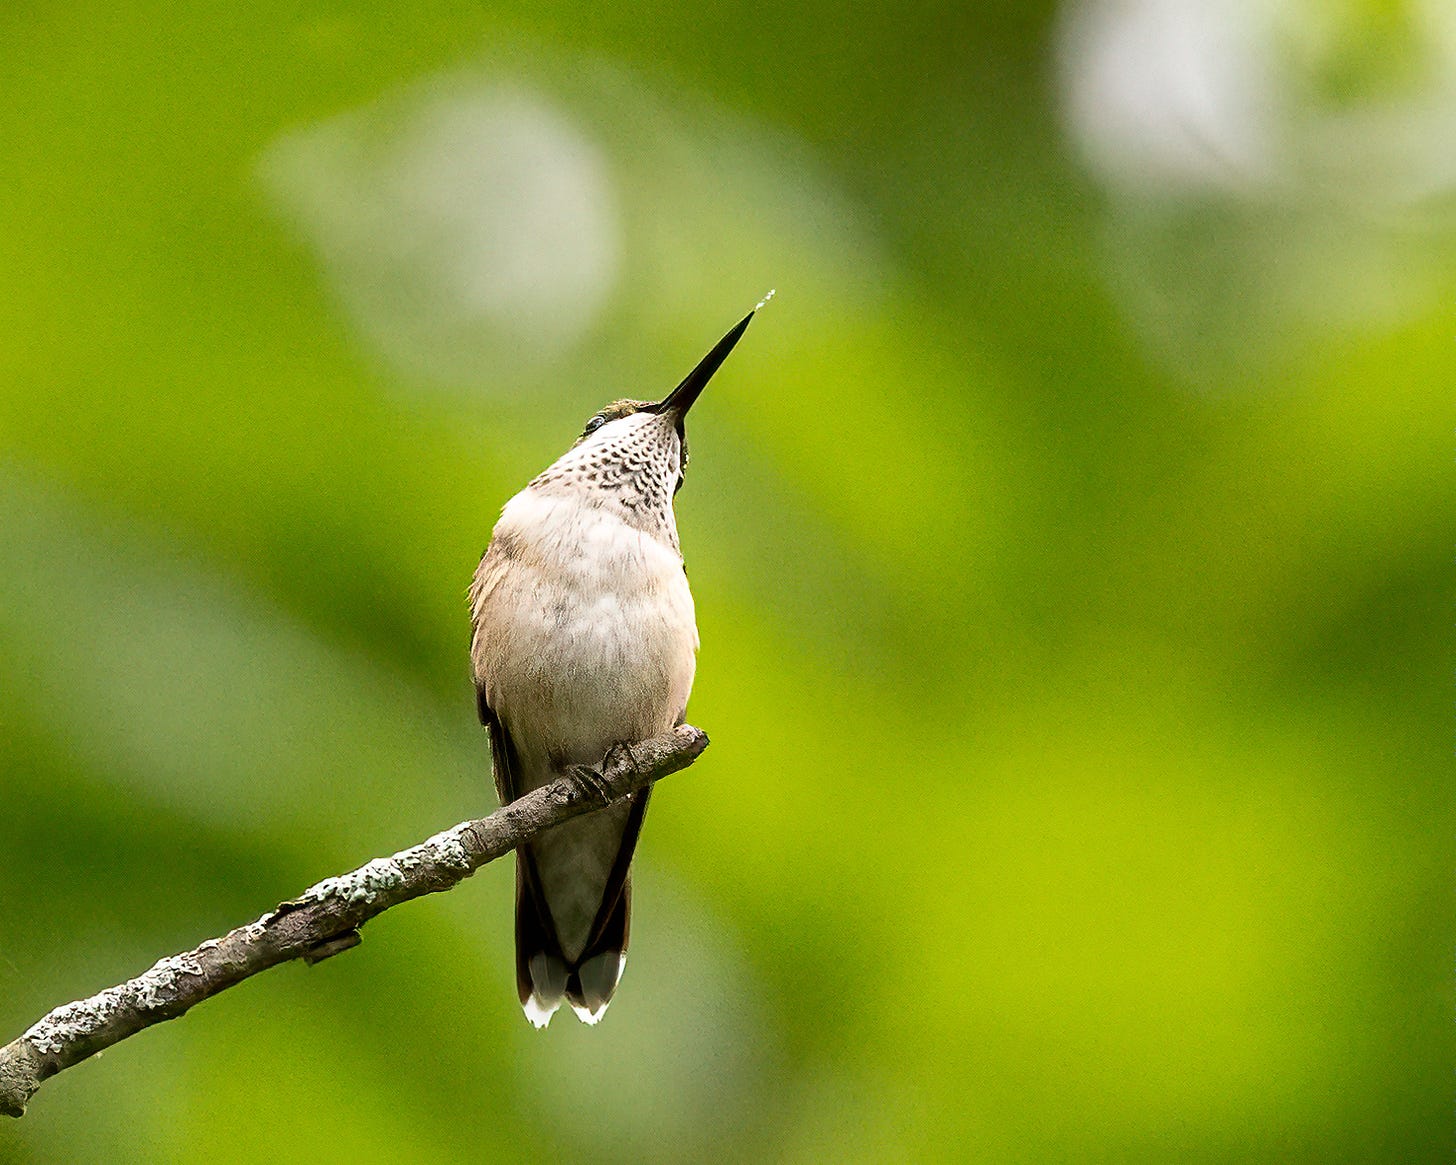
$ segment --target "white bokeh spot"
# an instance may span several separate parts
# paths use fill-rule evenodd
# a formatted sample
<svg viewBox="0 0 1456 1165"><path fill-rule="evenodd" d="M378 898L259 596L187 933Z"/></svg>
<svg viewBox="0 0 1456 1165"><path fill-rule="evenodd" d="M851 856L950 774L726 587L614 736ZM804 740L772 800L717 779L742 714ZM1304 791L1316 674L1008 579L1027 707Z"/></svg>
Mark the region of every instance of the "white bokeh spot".
<svg viewBox="0 0 1456 1165"><path fill-rule="evenodd" d="M1355 7L1304 0L1070 0L1063 9L1057 56L1063 114L1069 137L1108 196L1104 216L1107 282L1154 357L1187 384L1213 389L1277 382L1271 371L1283 361L1326 346L1337 332L1359 334L1394 328L1450 296L1449 252L1456 225L1449 208L1456 183L1456 5L1449 0L1409 0L1375 20Z"/></svg>
<svg viewBox="0 0 1456 1165"><path fill-rule="evenodd" d="M1273 167L1270 142L1273 84L1254 30L1231 9L1240 0L1133 0L1129 2L1090 0L1069 7L1063 31L1061 56L1065 109L1074 137L1095 170L1109 183L1184 188L1239 186L1267 180Z"/></svg>
<svg viewBox="0 0 1456 1165"><path fill-rule="evenodd" d="M485 388L570 351L592 327L617 280L621 247L617 201L605 158L580 127L546 98L521 86L472 77L451 77L294 132L270 146L261 164L265 181L279 204L317 252L331 287L361 335L403 378Z"/></svg>
<svg viewBox="0 0 1456 1165"><path fill-rule="evenodd" d="M1330 200L1388 208L1439 195L1456 181L1456 5L1447 0L1409 0L1409 40L1396 47L1363 37L1356 15L1313 0L1076 0L1064 9L1058 55L1064 113L1072 137L1093 170L1112 188L1148 196L1223 192L1243 196ZM1404 81L1338 98L1320 89L1320 62L1338 56L1336 45L1355 45L1355 55L1389 64Z"/></svg>

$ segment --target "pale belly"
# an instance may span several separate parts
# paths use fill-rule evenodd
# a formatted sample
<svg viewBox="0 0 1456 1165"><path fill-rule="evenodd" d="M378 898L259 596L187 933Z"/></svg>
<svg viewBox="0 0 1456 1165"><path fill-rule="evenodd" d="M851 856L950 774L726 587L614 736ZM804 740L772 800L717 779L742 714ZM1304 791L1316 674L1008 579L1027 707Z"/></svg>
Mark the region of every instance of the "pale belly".
<svg viewBox="0 0 1456 1165"><path fill-rule="evenodd" d="M481 629L474 663L489 705L508 731L520 762L516 791L518 796L554 779L566 764L596 764L613 744L637 742L673 728L683 716L693 680L697 640L692 599L679 556L672 548L619 522L572 514L532 512L529 544L513 534L513 554L484 585L476 616ZM544 890L567 959L585 942L620 845L630 807L624 803L556 827L531 843ZM508 506L502 525L513 515Z"/></svg>
<svg viewBox="0 0 1456 1165"><path fill-rule="evenodd" d="M696 643L691 598L679 566L680 583L649 598L622 590L585 593L569 585L535 579L521 594L512 641L500 654L500 668L492 678L491 705L506 724L527 770L554 769L566 764L598 762L611 744L642 740L672 728L684 713L694 674ZM549 777L538 771L531 787Z"/></svg>

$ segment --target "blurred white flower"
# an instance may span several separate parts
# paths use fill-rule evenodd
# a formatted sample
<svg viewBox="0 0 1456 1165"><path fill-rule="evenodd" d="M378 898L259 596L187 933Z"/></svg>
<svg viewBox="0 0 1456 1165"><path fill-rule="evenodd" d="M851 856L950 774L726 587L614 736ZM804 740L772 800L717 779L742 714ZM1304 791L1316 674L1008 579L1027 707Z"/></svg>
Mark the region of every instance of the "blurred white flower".
<svg viewBox="0 0 1456 1165"><path fill-rule="evenodd" d="M678 360L774 286L791 293L798 312L836 323L883 296L886 261L870 216L800 140L680 90L660 92L612 61L517 47L383 95L367 106L291 132L267 148L259 164L263 183L318 259L321 271L364 346L384 360L395 383L499 396L592 380L593 396L657 391L636 377L663 374L651 346Z"/></svg>
<svg viewBox="0 0 1456 1165"><path fill-rule="evenodd" d="M1268 180L1272 167L1271 121L1274 84L1266 57L1247 18L1233 11L1239 0L1087 0L1069 7L1063 30L1061 58L1066 111L1075 140L1104 181L1134 188L1159 187L1178 189L1237 187Z"/></svg>
<svg viewBox="0 0 1456 1165"><path fill-rule="evenodd" d="M1313 0L1281 4L1266 0L1083 0L1068 6L1062 28L1060 60L1066 115L1074 140L1104 182L1151 194L1219 190L1247 194L1271 193L1392 204L1432 196L1456 182L1456 6L1444 0L1409 0L1376 14Z"/></svg>
<svg viewBox="0 0 1456 1165"><path fill-rule="evenodd" d="M476 77L453 77L294 132L271 146L262 163L266 183L318 254L331 284L361 335L408 379L470 384L485 383L566 352L592 327L617 278L621 248L617 200L603 155L575 123L538 92Z"/></svg>
<svg viewBox="0 0 1456 1165"><path fill-rule="evenodd" d="M1268 366L1304 349L1328 343L1339 329L1362 331L1399 326L1450 297L1456 236L1450 197L1456 185L1456 5L1447 0L1414 0L1386 5L1332 5L1319 0L1077 0L1064 10L1058 56L1064 112L1071 139L1107 192L1108 283L1156 357L1185 381L1210 386L1269 381Z"/></svg>

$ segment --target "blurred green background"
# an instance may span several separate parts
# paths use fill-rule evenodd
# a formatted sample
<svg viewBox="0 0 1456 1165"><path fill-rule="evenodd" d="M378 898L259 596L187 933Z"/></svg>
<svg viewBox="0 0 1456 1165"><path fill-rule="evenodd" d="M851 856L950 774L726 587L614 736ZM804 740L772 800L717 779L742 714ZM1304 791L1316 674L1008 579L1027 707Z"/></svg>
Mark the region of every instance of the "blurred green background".
<svg viewBox="0 0 1456 1165"><path fill-rule="evenodd" d="M690 715L715 741L701 763L661 787L639 851L632 965L604 1025L531 1031L513 999L509 863L376 921L346 958L277 970L55 1079L0 1136L0 1161L1445 1161L1453 1148L1451 486L1456 258L1456 10L1445 1L1092 0L981 5L454 3L101 5L40 0L0 14L0 1035L256 914L311 882L486 810L494 801L467 676L465 588L501 503L565 447L604 400L662 393L771 286L779 290L693 415L693 466L677 508L704 641Z"/></svg>

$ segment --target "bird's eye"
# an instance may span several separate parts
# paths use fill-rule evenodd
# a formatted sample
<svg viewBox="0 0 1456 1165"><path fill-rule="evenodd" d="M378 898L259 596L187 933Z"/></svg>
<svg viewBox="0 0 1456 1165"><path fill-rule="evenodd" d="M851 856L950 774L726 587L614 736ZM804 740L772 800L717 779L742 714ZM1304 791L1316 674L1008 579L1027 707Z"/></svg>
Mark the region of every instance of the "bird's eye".
<svg viewBox="0 0 1456 1165"><path fill-rule="evenodd" d="M583 437L592 434L606 422L606 416L598 414L590 419L587 423L584 430Z"/></svg>

